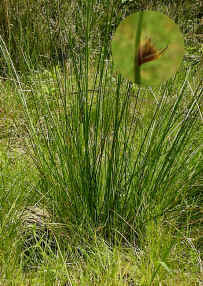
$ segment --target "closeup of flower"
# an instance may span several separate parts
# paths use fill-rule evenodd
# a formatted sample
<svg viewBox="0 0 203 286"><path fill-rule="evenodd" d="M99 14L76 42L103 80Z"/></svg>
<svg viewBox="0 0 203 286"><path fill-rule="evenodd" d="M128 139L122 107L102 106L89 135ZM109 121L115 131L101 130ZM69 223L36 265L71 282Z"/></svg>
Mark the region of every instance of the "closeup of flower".
<svg viewBox="0 0 203 286"><path fill-rule="evenodd" d="M138 66L141 66L143 64L157 59L165 52L168 47L168 46L163 49L159 51L155 48L151 42L151 39L149 38L141 45L140 46L138 50Z"/></svg>

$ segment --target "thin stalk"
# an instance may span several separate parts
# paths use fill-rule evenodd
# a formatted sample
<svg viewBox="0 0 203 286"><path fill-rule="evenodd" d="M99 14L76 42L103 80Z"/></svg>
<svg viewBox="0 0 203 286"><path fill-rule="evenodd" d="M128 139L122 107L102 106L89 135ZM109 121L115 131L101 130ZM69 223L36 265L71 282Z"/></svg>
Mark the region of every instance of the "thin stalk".
<svg viewBox="0 0 203 286"><path fill-rule="evenodd" d="M138 22L136 34L135 41L135 50L134 67L134 77L135 83L139 84L141 83L140 68L140 67L138 63L138 58L139 54L138 54L140 43L142 28L143 15L143 11L140 11L138 17Z"/></svg>

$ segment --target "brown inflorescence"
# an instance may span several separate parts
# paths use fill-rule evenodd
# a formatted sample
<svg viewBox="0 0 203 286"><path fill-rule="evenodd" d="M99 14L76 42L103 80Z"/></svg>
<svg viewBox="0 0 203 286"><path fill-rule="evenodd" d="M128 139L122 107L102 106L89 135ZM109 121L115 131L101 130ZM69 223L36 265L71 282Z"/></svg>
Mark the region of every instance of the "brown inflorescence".
<svg viewBox="0 0 203 286"><path fill-rule="evenodd" d="M138 50L138 65L140 66L145 63L148 62L158 59L165 51L168 47L168 46L163 49L159 51L152 45L151 40L149 37L142 45L141 44Z"/></svg>

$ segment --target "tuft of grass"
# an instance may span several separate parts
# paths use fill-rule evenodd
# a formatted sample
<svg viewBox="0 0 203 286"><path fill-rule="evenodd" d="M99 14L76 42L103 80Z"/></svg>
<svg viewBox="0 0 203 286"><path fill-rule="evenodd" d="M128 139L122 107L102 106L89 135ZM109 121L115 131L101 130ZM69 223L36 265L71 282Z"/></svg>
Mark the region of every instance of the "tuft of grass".
<svg viewBox="0 0 203 286"><path fill-rule="evenodd" d="M170 80L158 88L132 88L132 84L113 73L111 61L106 61L108 53L108 44L101 49L94 69L90 64L90 46L91 22L95 20L91 5L84 7L86 15L82 23L85 27L85 53L81 56L74 52L74 44L70 33L71 61L70 66L57 67L47 72L34 73L31 67L29 76L21 76L13 63L8 48L1 39L1 50L9 67L9 77L14 82L14 86L9 82L10 91L5 95L16 99L19 109L19 117L14 120L23 134L23 149L27 152L23 156L11 158L10 150L1 147L1 164L0 229L3 238L0 244L0 266L3 286L13 283L23 285L55 285L68 283L74 285L128 285L133 283L141 285L163 284L190 285L199 281L201 261L198 250L198 244L193 238L199 230L199 218L197 214L197 207L200 202L201 149L199 140L201 117L200 103L202 90L200 81L193 78L193 68L183 68ZM35 205L41 203L50 211L53 225L62 227L53 232L57 250L52 252L50 243L45 243L44 234L33 242L29 249L29 258L22 254L22 247L26 240L16 233L21 221L16 216L18 210L28 205ZM109 23L112 19L110 7L108 11ZM32 236L36 238L36 230L33 226ZM28 271L24 272L24 265Z"/></svg>
<svg viewBox="0 0 203 286"><path fill-rule="evenodd" d="M68 220L78 227L81 225L90 232L96 228L101 228L106 239L112 242L119 238L118 233L127 234L129 240L136 238L139 242L139 235L145 228L145 223L174 210L186 193L177 194L175 190L182 184L185 193L188 187L184 180L189 171L185 162L189 163L192 158L187 153L190 147L187 142L198 114L197 105L200 98L199 86L194 97L188 103L186 117L179 115L180 104L183 100L187 84L187 77L183 83L175 99L169 105L168 101L173 91L170 81L164 87L164 92L159 96L151 117L143 133L139 137L139 142L135 146L136 131L139 127L131 121L128 116L132 111L133 102L129 95L129 84L122 84L121 76L117 78L115 94L107 93L111 82L103 72L105 55L101 59L94 76L92 89L100 91L93 95L89 94L88 69L88 45L87 45L85 62L79 61L73 56L73 63L72 70L78 92L73 95L70 88L73 84L72 78L63 78L57 71L54 77L62 88L54 89L39 99L33 88L32 94L33 106L31 111L28 106L27 94L19 88L19 94L26 117L26 121L29 137L28 150L43 180L43 184L47 186L46 197L54 209L57 217L64 223ZM108 77L112 78L111 72Z"/></svg>

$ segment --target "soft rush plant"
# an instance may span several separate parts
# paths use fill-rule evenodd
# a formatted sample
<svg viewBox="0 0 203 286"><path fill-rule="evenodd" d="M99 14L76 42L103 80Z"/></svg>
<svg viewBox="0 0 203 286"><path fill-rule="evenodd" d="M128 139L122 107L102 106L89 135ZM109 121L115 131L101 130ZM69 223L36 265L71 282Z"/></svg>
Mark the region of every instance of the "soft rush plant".
<svg viewBox="0 0 203 286"><path fill-rule="evenodd" d="M128 115L131 111L133 102L129 95L130 86L122 84L122 80L118 76L116 89L114 93L109 88L109 77L111 73L107 75L105 63L105 50L101 55L94 80L93 90L100 90L95 94L90 95L88 91L89 81L89 50L88 46L89 24L92 15L87 8L86 27L86 46L85 61L83 62L72 53L73 68L71 72L75 75L75 83L65 75L64 80L58 73L59 90L50 96L45 96L35 103L35 111L27 109L27 96L21 87L19 91L21 100L26 112L28 121L31 152L35 163L48 187L46 195L55 206L55 210L65 223L67 219L76 224L89 225L94 229L100 226L107 237L113 237L116 232L129 234L129 227L137 231L143 230L145 222L172 210L183 195L175 191L177 184L184 184L182 178L188 171L186 167L189 159L187 153L187 139L198 114L196 108L200 96L198 88L189 105L186 117L181 119L177 111L183 98L187 85L187 77L183 83L176 100L171 106L167 103L173 90L169 82L165 85L153 116L143 138L139 138L140 144L134 142L137 125L129 122ZM73 97L70 88L74 84L78 91ZM97 116L92 119L93 108ZM54 100L57 108L52 108ZM35 93L33 88L33 98L35 101ZM92 104L95 97L96 104Z"/></svg>
<svg viewBox="0 0 203 286"><path fill-rule="evenodd" d="M116 85L112 79L115 75L111 62L106 61L108 47L104 46L100 53L94 73L89 75L89 60L90 50L89 45L90 23L93 16L91 12L92 7L89 1L86 7L85 30L85 53L83 58L75 54L73 49L70 50L72 61L68 74L64 65L63 73L57 68L54 77L56 89L50 87L49 92L39 98L35 84L31 85L29 93L21 87L20 77L16 71L5 45L1 38L1 47L6 61L10 68L12 77L16 79L19 99L24 109L28 135L27 147L30 155L39 172L41 183L40 187L41 197L56 216L56 220L66 225L70 240L63 239L63 244L79 244L80 248L90 247L95 234L102 237L110 244L119 242L139 245L145 235L146 227L160 218L165 218L182 210L186 204L197 199L196 195L192 196L190 178L198 177L199 171L197 164L201 151L192 144L190 137L198 123L199 105L201 90L199 83L191 96L187 97L190 88L189 81L190 69L186 74L183 80L177 82L175 77L162 86L156 92L152 89L137 89L133 98L131 83L123 81L119 74L116 78ZM135 111L146 95L150 98L155 98L154 105L149 107L149 117L142 123L142 129L138 125L135 116ZM159 270L158 266L152 274L149 284L153 283ZM32 96L33 104L29 109L27 102ZM171 248L163 254L164 263ZM109 8L109 23L112 16ZM44 84L39 76L38 83ZM70 44L72 39L69 34Z"/></svg>

